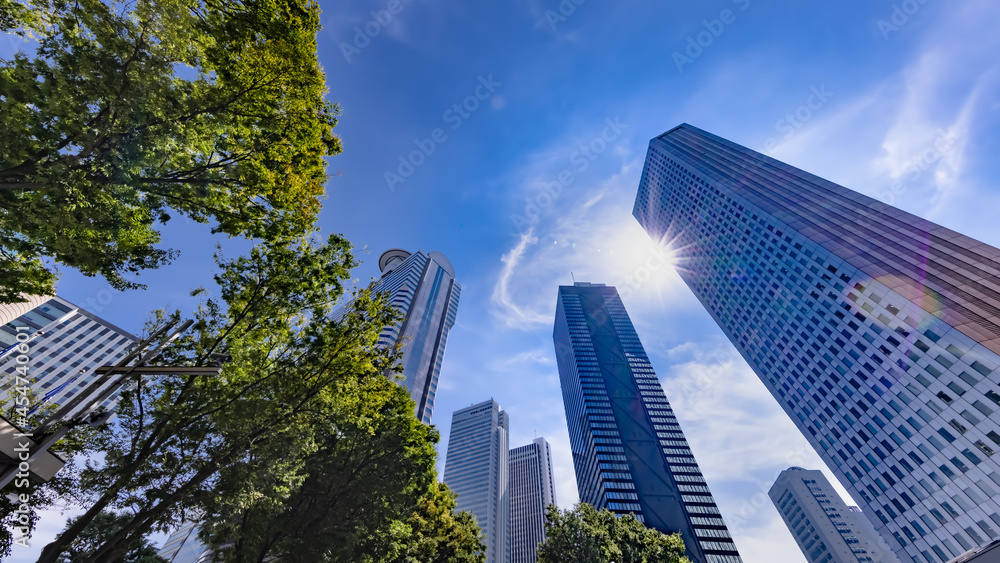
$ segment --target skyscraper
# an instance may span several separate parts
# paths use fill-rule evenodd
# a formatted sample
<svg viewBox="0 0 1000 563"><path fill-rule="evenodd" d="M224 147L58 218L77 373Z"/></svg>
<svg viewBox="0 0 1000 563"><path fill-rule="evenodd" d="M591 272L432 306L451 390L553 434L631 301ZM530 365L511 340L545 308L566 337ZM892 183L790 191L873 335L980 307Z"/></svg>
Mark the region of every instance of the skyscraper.
<svg viewBox="0 0 1000 563"><path fill-rule="evenodd" d="M214 559L212 550L202 543L198 537L199 529L199 523L189 520L172 533L159 551L157 555L169 563L198 563L203 560L207 562Z"/></svg>
<svg viewBox="0 0 1000 563"><path fill-rule="evenodd" d="M694 563L737 563L741 560L717 506L615 288L604 285L578 282L572 286L559 286L554 331L554 341L580 501L621 514L634 513L644 524L665 533L679 532Z"/></svg>
<svg viewBox="0 0 1000 563"><path fill-rule="evenodd" d="M678 272L807 439L854 497L903 561L943 562L999 536L1000 524L1000 414L1000 283L1000 250L685 124L651 140L633 213L653 239L669 241L675 252Z"/></svg>
<svg viewBox="0 0 1000 563"><path fill-rule="evenodd" d="M472 512L485 535L487 548L487 563L505 563L509 561L510 546L509 541L510 503L508 487L508 445L509 417L495 400L490 400L454 412L449 437L444 475L444 481L457 495L457 510Z"/></svg>
<svg viewBox="0 0 1000 563"><path fill-rule="evenodd" d="M11 397L9 390L14 386L17 373L31 381L31 388L45 400L57 405L64 403L90 384L95 379L94 368L114 364L126 354L129 348L139 341L136 337L101 318L59 297L30 296L28 302L2 306L1 313L5 322L0 328L0 403L6 403ZM67 416L73 415L90 405L81 405ZM117 398L113 397L104 404L109 407Z"/></svg>
<svg viewBox="0 0 1000 563"><path fill-rule="evenodd" d="M550 448L545 438L537 438L530 444L512 449L509 453L510 539L511 549L510 563L535 563L537 559L537 547L544 537L545 507L556 502Z"/></svg>
<svg viewBox="0 0 1000 563"><path fill-rule="evenodd" d="M383 253L378 260L382 277L371 285L372 291L388 292L390 303L404 316L400 322L384 329L379 338L380 345L391 346L402 340L402 363L405 379L403 383L409 391L416 404L416 414L423 423L429 424L432 416L441 367L449 332L455 321L461 288L455 280L454 268L444 255L437 251L412 253L399 249L392 249ZM334 314L339 316L346 311L347 305Z"/></svg>
<svg viewBox="0 0 1000 563"><path fill-rule="evenodd" d="M783 471L776 480L768 494L809 563L899 563L889 545L878 535L864 516L846 505L821 471L793 467Z"/></svg>

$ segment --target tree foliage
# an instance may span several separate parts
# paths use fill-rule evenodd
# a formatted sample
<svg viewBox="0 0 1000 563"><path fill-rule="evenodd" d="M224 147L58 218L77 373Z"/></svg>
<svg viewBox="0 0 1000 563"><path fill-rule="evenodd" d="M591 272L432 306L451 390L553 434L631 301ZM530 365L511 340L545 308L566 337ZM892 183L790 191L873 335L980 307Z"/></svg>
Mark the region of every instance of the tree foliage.
<svg viewBox="0 0 1000 563"><path fill-rule="evenodd" d="M206 508L202 536L218 549L219 561L254 562L278 556L284 561L316 561L352 563L358 560L364 539L395 519L405 517L407 508L413 506L434 480L436 431L418 421L414 413L415 406L406 389L384 376L364 379L354 390L340 392L340 403L333 411L315 414L324 419L315 437L315 450L303 459L298 481L274 481L277 476L265 466L257 478L238 472L227 472L220 482L224 489L241 491L236 495L213 496ZM258 468L251 466L239 466L256 473Z"/></svg>
<svg viewBox="0 0 1000 563"><path fill-rule="evenodd" d="M684 555L685 549L679 534L667 535L645 526L632 515L620 516L605 509L600 511L585 503L580 503L572 510L563 512L553 505L547 507L545 530L545 539L538 549L538 563L575 563L584 561L592 563L691 563Z"/></svg>
<svg viewBox="0 0 1000 563"><path fill-rule="evenodd" d="M207 366L224 357L220 376L162 376L143 380L122 395L117 420L93 445L104 454L103 464L92 463L80 476L88 511L44 550L39 562L54 562L97 514L106 509L133 515L88 561L108 563L151 530L164 531L178 521L221 506L263 506L302 485L311 467L309 457L352 421L360 402L380 394L382 404L393 401L385 374L396 368L397 351L376 347L379 331L396 319L396 313L383 301L363 292L341 323L329 321L331 308L342 292L341 284L355 264L345 240L333 236L324 244L304 240L291 246L258 246L247 256L227 260L220 256L216 295L207 298L196 313L194 327L169 345L156 361L165 365ZM384 463L401 462L403 457L397 449ZM377 409L359 414L375 418L386 415ZM421 448L420 435L413 435L414 448Z"/></svg>
<svg viewBox="0 0 1000 563"><path fill-rule="evenodd" d="M68 550L60 556L59 563L84 563L94 551L102 545L109 538L119 531L122 526L130 520L129 516L102 512L92 519L70 545ZM113 563L165 563L164 559L157 556L157 551L145 538L141 538L129 547L124 555L114 560ZM68 526L74 523L74 519L69 521Z"/></svg>
<svg viewBox="0 0 1000 563"><path fill-rule="evenodd" d="M326 82L315 53L320 11L313 0L23 0L0 0L0 30L37 39L37 51L0 61L0 253L0 302L19 302L21 294L46 294L52 292L55 274L44 262L50 259L90 275L102 275L117 289L142 287L130 275L168 263L176 252L161 247L159 227L177 213L213 226L215 232L276 242L309 233L318 213L326 179L325 156L340 153L340 142L332 133L339 109L324 100Z"/></svg>
<svg viewBox="0 0 1000 563"><path fill-rule="evenodd" d="M474 516L468 512L455 512L457 496L444 484L434 481L406 518L388 523L362 545L363 549L353 560L363 563L484 563L486 547L482 533Z"/></svg>

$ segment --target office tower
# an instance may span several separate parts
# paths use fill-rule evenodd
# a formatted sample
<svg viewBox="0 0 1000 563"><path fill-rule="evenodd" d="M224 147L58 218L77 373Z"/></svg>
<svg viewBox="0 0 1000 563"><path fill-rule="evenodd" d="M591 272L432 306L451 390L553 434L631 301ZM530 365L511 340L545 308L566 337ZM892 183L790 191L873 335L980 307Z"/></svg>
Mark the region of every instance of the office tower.
<svg viewBox="0 0 1000 563"><path fill-rule="evenodd" d="M694 563L739 563L738 552L618 294L615 288L600 284L580 283L559 287L554 332L555 347L580 501L621 514L633 513L648 526L665 533L679 532Z"/></svg>
<svg viewBox="0 0 1000 563"><path fill-rule="evenodd" d="M556 504L550 447L545 438L536 438L531 444L512 449L509 453L510 538L511 550L510 563L535 563L537 559L537 548L544 538L545 508L550 504Z"/></svg>
<svg viewBox="0 0 1000 563"><path fill-rule="evenodd" d="M379 343L384 346L390 346L402 341L402 362L405 385L416 404L416 414L423 423L429 424L432 416L441 367L449 331L454 325L461 289L455 278L454 268L444 255L437 251L412 253L399 249L391 249L381 255L378 262L382 276L371 285L371 290L389 293L389 301L404 317L399 323L385 328L380 335ZM341 317L351 305L347 304L334 314L335 319Z"/></svg>
<svg viewBox="0 0 1000 563"><path fill-rule="evenodd" d="M457 495L457 510L469 512L474 515L485 536L487 563L506 563L510 560L509 531L510 505L508 486L508 445L509 417L495 400L490 400L454 412L449 436L444 475L444 481Z"/></svg>
<svg viewBox="0 0 1000 563"><path fill-rule="evenodd" d="M162 558L168 563L198 563L203 560L207 562L213 560L212 551L205 546L198 538L199 527L197 522L186 522L170 536L159 551L158 556Z"/></svg>
<svg viewBox="0 0 1000 563"><path fill-rule="evenodd" d="M768 494L799 546L808 563L899 563L890 547L875 531L864 516L846 505L821 471L793 467L781 472Z"/></svg>
<svg viewBox="0 0 1000 563"><path fill-rule="evenodd" d="M135 336L59 297L46 297L30 296L28 302L2 306L5 322L0 329L0 402L5 403L12 399L11 389L15 381L16 374L31 380L31 388L45 401L58 405L64 403L90 384L95 378L94 369L104 365L113 365L125 355L130 347L139 341ZM111 406L118 398L113 396L103 406ZM76 414L89 405L81 405L68 416ZM28 366L26 375L22 368Z"/></svg>
<svg viewBox="0 0 1000 563"><path fill-rule="evenodd" d="M633 213L653 239L669 241L676 253L678 272L793 421L904 561L943 562L999 536L1000 526L1000 419L1000 313L1000 250L688 125L682 125L651 141Z"/></svg>

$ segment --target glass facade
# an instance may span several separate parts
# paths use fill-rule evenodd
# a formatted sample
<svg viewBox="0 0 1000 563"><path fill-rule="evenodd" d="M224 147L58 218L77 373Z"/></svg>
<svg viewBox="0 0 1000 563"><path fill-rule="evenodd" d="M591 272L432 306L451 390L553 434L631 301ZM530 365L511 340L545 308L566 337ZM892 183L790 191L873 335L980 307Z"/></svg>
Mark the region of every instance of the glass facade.
<svg viewBox="0 0 1000 563"><path fill-rule="evenodd" d="M1000 250L685 124L651 141L633 213L653 239L673 241L678 272L812 445L904 561L943 562L1000 536L1000 439L1000 354Z"/></svg>
<svg viewBox="0 0 1000 563"><path fill-rule="evenodd" d="M537 559L537 547L544 539L545 507L556 502L550 448L544 438L536 438L533 443L509 450L510 523L511 563L535 563Z"/></svg>
<svg viewBox="0 0 1000 563"><path fill-rule="evenodd" d="M138 340L135 336L82 309L59 297L33 298L26 304L16 304L8 309L6 317L7 322L0 326L0 403L5 404L13 398L11 390L18 381L18 377L29 380L31 388L45 401L58 405L63 404L90 385L95 378L94 368L117 363ZM82 404L67 415L72 416L90 406ZM106 400L103 406L110 407L116 401L117 395Z"/></svg>
<svg viewBox="0 0 1000 563"><path fill-rule="evenodd" d="M621 514L633 514L646 525L665 533L680 533L693 563L739 563L741 559L717 506L615 288L582 282L559 288L554 331L554 341L580 501Z"/></svg>
<svg viewBox="0 0 1000 563"><path fill-rule="evenodd" d="M157 555L169 563L206 563L214 559L213 554L198 538L199 528L197 522L187 522L175 531L167 540L159 551Z"/></svg>
<svg viewBox="0 0 1000 563"><path fill-rule="evenodd" d="M899 563L889 545L875 531L861 513L846 505L821 471L794 467L781 472L768 494L799 546L808 563Z"/></svg>
<svg viewBox="0 0 1000 563"><path fill-rule="evenodd" d="M382 254L379 261L382 277L372 284L372 290L389 293L389 302L404 316L400 322L384 329L379 338L380 345L391 346L402 339L402 361L405 385L415 402L417 416L427 425L431 421L448 334L455 321L461 288L456 281L453 267L444 255L438 252L425 253L421 250L414 253L398 249L392 249ZM346 311L348 305L335 312L335 318Z"/></svg>
<svg viewBox="0 0 1000 563"><path fill-rule="evenodd" d="M444 482L458 495L456 510L469 512L474 515L485 536L487 563L507 563L510 559L510 500L508 486L508 449L509 417L493 399L454 412L449 437L444 475Z"/></svg>

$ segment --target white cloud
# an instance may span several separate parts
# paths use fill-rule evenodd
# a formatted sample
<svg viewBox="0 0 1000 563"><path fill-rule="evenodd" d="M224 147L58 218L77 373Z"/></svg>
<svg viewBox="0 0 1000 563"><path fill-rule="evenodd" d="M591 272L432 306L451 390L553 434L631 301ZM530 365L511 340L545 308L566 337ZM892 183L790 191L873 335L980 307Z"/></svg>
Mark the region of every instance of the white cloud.
<svg viewBox="0 0 1000 563"><path fill-rule="evenodd" d="M616 285L629 306L644 306L648 304L690 304L689 294L682 280L669 263L671 257L654 243L631 216L632 199L637 178L632 167L625 167L598 188L585 194L562 215L542 218L502 257L503 266L496 281L492 298L493 312L506 326L528 330L552 325L555 287L570 284L575 280ZM546 287L553 288L552 292L538 290Z"/></svg>

